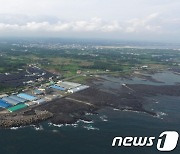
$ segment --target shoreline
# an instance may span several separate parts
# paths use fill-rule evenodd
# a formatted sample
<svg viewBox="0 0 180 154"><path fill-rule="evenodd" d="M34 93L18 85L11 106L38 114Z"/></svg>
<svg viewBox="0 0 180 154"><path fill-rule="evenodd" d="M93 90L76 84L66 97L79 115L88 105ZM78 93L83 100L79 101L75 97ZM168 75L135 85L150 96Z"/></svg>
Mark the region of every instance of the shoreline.
<svg viewBox="0 0 180 154"><path fill-rule="evenodd" d="M63 124L74 124L79 120L90 121L92 120L84 116L88 113L93 114L97 114L97 111L103 108L108 107L121 111L128 111L145 113L151 116L157 117L159 115L153 111L149 111L144 108L146 101L145 97L149 97L159 95L180 96L180 85L155 85L133 84L127 84L129 89L121 85L120 85L119 89L107 89L107 91L103 91L101 87L104 81L107 81L110 85L112 81L107 80L100 77L96 78L87 79L86 84L92 86L87 89L71 95L63 98L58 98L39 106L33 108L27 109L22 112L11 113L7 114L1 115L0 120L0 128L9 128L13 127L26 126L30 125L35 124L35 125L43 121L47 121L56 125ZM94 83L96 81L101 82L98 85ZM108 92L108 90L112 91L113 93ZM151 79L151 77L148 76L148 79Z"/></svg>

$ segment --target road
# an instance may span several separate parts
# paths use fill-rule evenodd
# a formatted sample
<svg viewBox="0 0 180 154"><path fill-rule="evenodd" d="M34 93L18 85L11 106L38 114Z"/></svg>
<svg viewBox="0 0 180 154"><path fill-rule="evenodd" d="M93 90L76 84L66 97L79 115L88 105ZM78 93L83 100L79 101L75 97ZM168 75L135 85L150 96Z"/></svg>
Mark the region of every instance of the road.
<svg viewBox="0 0 180 154"><path fill-rule="evenodd" d="M93 104L83 101L74 99L69 97L65 97L65 99L73 101L84 104L91 106L95 106Z"/></svg>

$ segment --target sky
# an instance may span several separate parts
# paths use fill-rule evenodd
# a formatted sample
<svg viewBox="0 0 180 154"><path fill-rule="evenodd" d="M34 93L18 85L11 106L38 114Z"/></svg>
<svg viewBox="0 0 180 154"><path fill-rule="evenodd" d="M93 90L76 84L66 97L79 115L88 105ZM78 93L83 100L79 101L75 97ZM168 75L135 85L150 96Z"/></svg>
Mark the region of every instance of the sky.
<svg viewBox="0 0 180 154"><path fill-rule="evenodd" d="M0 0L0 36L3 37L16 36L21 37L56 37L87 38L121 39L128 40L163 41L176 42L180 42L180 0Z"/></svg>

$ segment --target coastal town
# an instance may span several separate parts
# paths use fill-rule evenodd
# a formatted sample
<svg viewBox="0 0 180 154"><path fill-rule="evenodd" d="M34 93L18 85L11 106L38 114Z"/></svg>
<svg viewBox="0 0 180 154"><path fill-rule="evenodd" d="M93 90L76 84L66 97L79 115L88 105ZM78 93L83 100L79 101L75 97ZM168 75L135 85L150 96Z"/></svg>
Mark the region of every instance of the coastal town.
<svg viewBox="0 0 180 154"><path fill-rule="evenodd" d="M103 108L109 107L116 110L127 111L134 111L146 113L152 116L158 116L158 114L152 110L149 110L144 107L147 102L143 99L148 95L166 94L179 96L179 65L179 49L150 49L132 47L120 46L110 42L108 46L95 42L90 43L82 42L68 42L64 44L63 42L56 40L47 44L46 41L41 40L17 41L13 41L1 42L0 67L0 128L7 128L27 126L34 124L37 125L44 121L54 124L71 124L76 123L79 119L88 120L85 114L95 114ZM177 78L176 85L169 86L164 84L160 77L156 78L160 73L164 72ZM147 82L153 85L146 86ZM173 56L170 51L173 51ZM154 86L155 83L159 86ZM134 79L138 81L133 82Z"/></svg>
<svg viewBox="0 0 180 154"><path fill-rule="evenodd" d="M5 94L0 95L0 101L1 113L5 113L9 111L10 112L14 112L25 108L39 105L53 100L53 99L60 98L79 91L89 88L90 87L86 85L82 85L78 83L58 81L57 83L51 82L34 89L28 91L24 91L20 93L16 94L9 95Z"/></svg>
<svg viewBox="0 0 180 154"><path fill-rule="evenodd" d="M3 127L7 127L15 125L22 125L22 123L26 123L30 119L29 123L32 123L32 118L33 120L34 121L39 120L43 120L52 116L52 114L45 110L46 111L36 111L36 109L35 108L41 105L48 103L52 103L53 101L54 100L62 98L72 94L86 89L90 87L89 86L73 82L64 81L58 80L60 81L55 82L52 80L45 83L38 87L31 88L25 89L20 92L15 92L11 94L1 94L0 97L0 111L1 119L0 126ZM20 112L21 113L32 109L36 112L35 116L26 117L21 115L21 119L17 118L18 116L14 119L13 114L14 113ZM5 114L6 119L2 119ZM21 122L21 124L18 124L19 119Z"/></svg>

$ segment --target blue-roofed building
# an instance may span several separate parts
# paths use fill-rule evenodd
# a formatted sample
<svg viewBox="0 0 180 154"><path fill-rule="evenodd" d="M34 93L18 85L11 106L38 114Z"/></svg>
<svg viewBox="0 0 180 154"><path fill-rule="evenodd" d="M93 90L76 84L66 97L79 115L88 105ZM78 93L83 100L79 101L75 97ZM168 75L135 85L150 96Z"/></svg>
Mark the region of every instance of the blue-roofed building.
<svg viewBox="0 0 180 154"><path fill-rule="evenodd" d="M1 99L0 100L0 107L3 108L7 108L11 106L11 104L9 104Z"/></svg>
<svg viewBox="0 0 180 154"><path fill-rule="evenodd" d="M36 95L40 95L44 93L43 92L37 89L36 89L32 92Z"/></svg>
<svg viewBox="0 0 180 154"><path fill-rule="evenodd" d="M64 91L66 89L64 88L56 85L53 85L49 87L57 90Z"/></svg>
<svg viewBox="0 0 180 154"><path fill-rule="evenodd" d="M12 95L8 97L11 98L11 99L19 101L21 103L23 103L27 101L27 100L19 97L15 95Z"/></svg>
<svg viewBox="0 0 180 154"><path fill-rule="evenodd" d="M24 93L21 93L17 95L18 97L31 101L33 101L37 99L37 97Z"/></svg>
<svg viewBox="0 0 180 154"><path fill-rule="evenodd" d="M20 103L20 102L12 99L8 97L4 97L1 99L8 103L14 105L16 105Z"/></svg>

